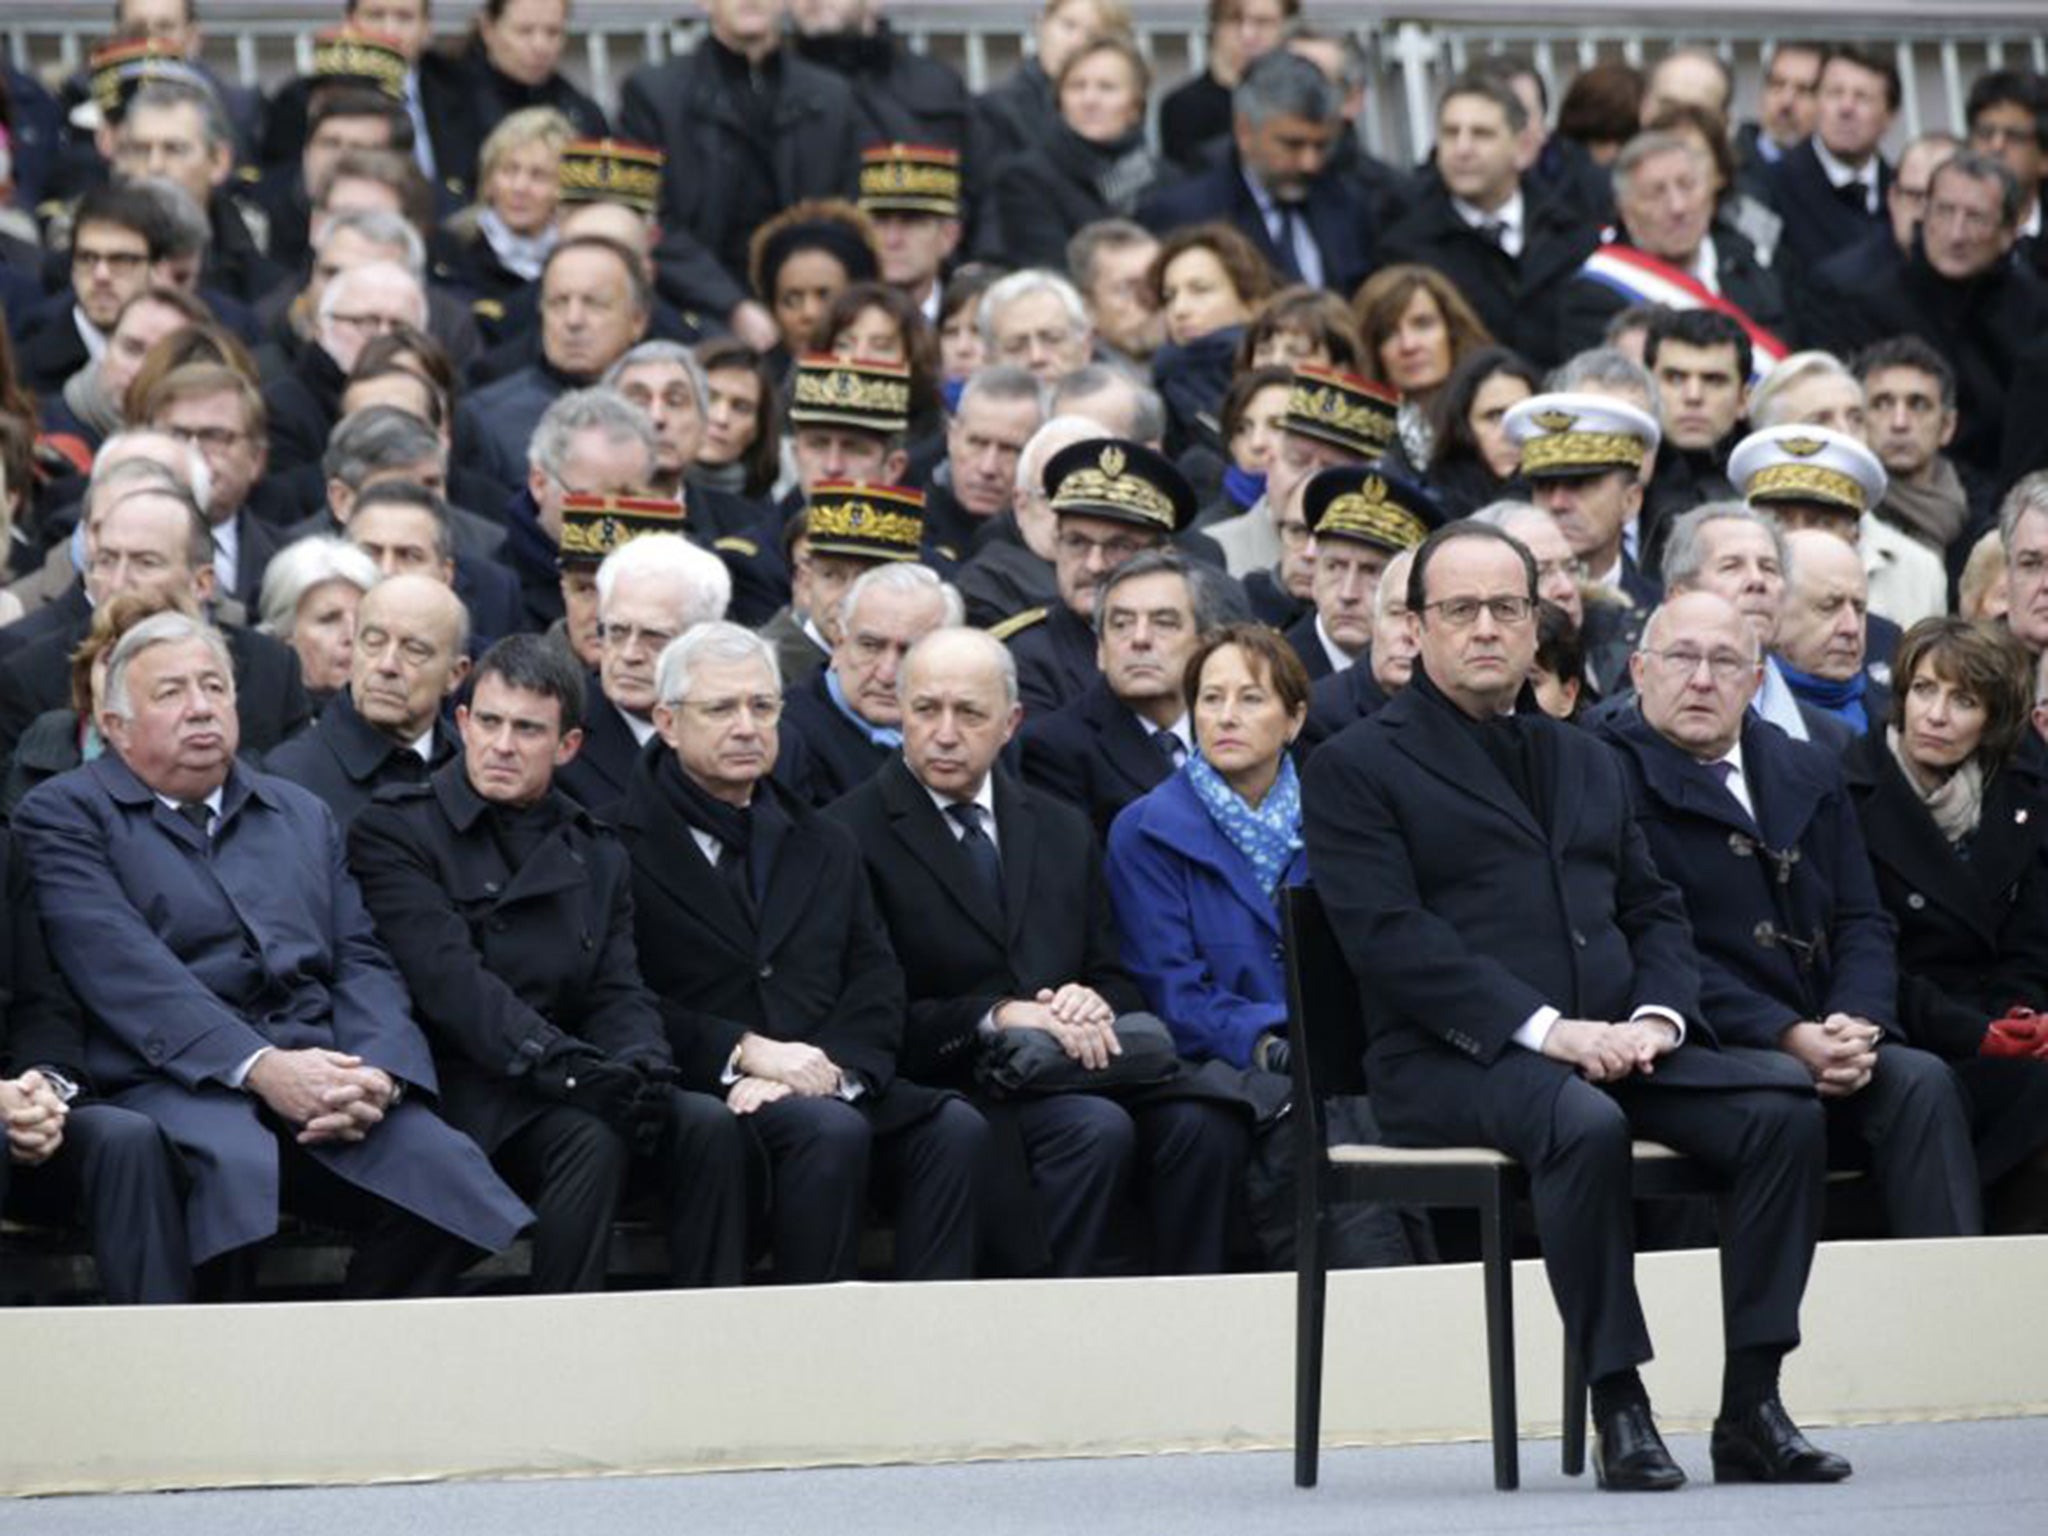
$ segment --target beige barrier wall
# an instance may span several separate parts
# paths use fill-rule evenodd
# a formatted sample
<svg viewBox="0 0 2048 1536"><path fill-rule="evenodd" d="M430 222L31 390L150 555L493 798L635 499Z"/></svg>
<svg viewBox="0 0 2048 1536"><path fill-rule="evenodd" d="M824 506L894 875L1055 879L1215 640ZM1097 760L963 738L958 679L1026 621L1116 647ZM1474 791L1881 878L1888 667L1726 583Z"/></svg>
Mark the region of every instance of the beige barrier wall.
<svg viewBox="0 0 2048 1536"><path fill-rule="evenodd" d="M0 1438L0 1492L22 1493L1082 1455L1286 1445L1291 1432L1293 1279L1274 1275L1208 1279L816 1288L812 1290L158 1310L54 1309L0 1313L8 1433ZM1822 1251L1805 1310L1807 1344L1788 1369L1787 1400L1813 1424L2048 1413L2048 1239L1830 1246ZM1343 1274L1333 1278L1326 1445L1483 1437L1487 1405L1476 1267ZM1698 1427L1711 1417L1719 1383L1718 1291L1713 1254L1646 1256L1640 1274L1660 1357L1646 1375L1667 1426ZM1522 1264L1516 1279L1524 1430L1554 1433L1559 1414L1559 1335L1539 1268Z"/></svg>

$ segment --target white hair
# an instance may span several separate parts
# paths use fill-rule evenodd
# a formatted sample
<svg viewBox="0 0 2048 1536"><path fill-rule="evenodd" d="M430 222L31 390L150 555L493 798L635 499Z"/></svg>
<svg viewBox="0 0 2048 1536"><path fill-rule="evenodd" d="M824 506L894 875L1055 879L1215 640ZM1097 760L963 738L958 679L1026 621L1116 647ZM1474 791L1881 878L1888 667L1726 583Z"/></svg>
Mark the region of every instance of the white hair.
<svg viewBox="0 0 2048 1536"><path fill-rule="evenodd" d="M117 432L106 438L95 455L84 502L89 521L95 494L113 482L134 476L146 479L146 471L130 471L129 465L147 464L188 492L203 506L210 503L211 470L197 445L182 441L161 430L143 427ZM154 444L168 444L180 465L168 464L154 452Z"/></svg>
<svg viewBox="0 0 2048 1536"><path fill-rule="evenodd" d="M415 313L412 323L416 329L425 330L428 319L428 303L422 283L416 275L398 262L379 260L343 269L328 282L322 292L318 308L318 319L321 327L326 327L342 302L342 296L356 286L373 280L400 281L411 291Z"/></svg>
<svg viewBox="0 0 2048 1536"><path fill-rule="evenodd" d="M977 327L987 347L995 348L995 317L1000 310L1014 302L1040 292L1051 292L1059 299L1073 327L1084 334L1091 328L1086 306L1079 292L1069 280L1056 271L1043 268L1029 268L1001 278L983 292L976 314Z"/></svg>
<svg viewBox="0 0 2048 1536"><path fill-rule="evenodd" d="M128 670L140 655L155 647L197 639L204 641L227 677L232 691L233 677L232 657L222 633L208 623L173 609L155 614L134 625L116 642L108 661L101 706L106 712L124 720L132 718L133 710L127 687Z"/></svg>
<svg viewBox="0 0 2048 1536"><path fill-rule="evenodd" d="M1833 354L1822 350L1808 350L1791 354L1778 363L1759 381L1751 395L1748 413L1752 429L1759 431L1784 424L1778 413L1781 394L1789 388L1812 378L1839 378L1851 384L1861 398L1864 387L1849 367Z"/></svg>
<svg viewBox="0 0 2048 1536"><path fill-rule="evenodd" d="M314 535L299 539L278 552L265 568L258 603L261 631L278 637L291 632L299 605L308 593L331 581L345 581L365 593L380 580L381 573L373 559L360 548L342 537Z"/></svg>
<svg viewBox="0 0 2048 1536"><path fill-rule="evenodd" d="M850 632L853 616L862 598L871 592L928 595L937 599L943 612L939 627L958 627L965 623L964 602L958 590L931 568L915 562L891 561L870 568L853 581L841 598L838 617L842 634Z"/></svg>
<svg viewBox="0 0 2048 1536"><path fill-rule="evenodd" d="M704 664L731 665L757 660L768 669L776 693L783 687L775 648L753 631L721 620L704 623L683 633L663 650L657 667L657 698L661 704L672 706L688 699L693 689L696 670Z"/></svg>
<svg viewBox="0 0 2048 1536"><path fill-rule="evenodd" d="M665 579L673 588L677 631L681 632L706 623L723 619L732 597L731 575L719 558L676 533L656 533L639 536L612 551L599 566L595 579L601 615L621 577L649 575Z"/></svg>
<svg viewBox="0 0 2048 1536"><path fill-rule="evenodd" d="M1104 436L1101 423L1087 417L1072 413L1053 417L1042 424L1026 442L1018 457L1016 473L1016 488L1027 493L1040 491L1044 467L1053 455L1074 443Z"/></svg>

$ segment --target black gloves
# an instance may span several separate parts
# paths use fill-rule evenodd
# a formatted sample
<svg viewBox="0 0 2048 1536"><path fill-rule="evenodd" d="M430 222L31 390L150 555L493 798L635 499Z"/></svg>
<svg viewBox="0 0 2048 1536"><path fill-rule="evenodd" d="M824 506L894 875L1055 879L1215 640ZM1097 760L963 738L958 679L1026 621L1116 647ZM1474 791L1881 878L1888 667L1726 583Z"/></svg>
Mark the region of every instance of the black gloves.
<svg viewBox="0 0 2048 1536"><path fill-rule="evenodd" d="M1268 1031L1260 1035L1255 1042L1252 1051L1253 1066L1281 1075L1288 1075L1291 1071L1291 1047L1286 1036Z"/></svg>
<svg viewBox="0 0 2048 1536"><path fill-rule="evenodd" d="M532 1069L533 1087L544 1098L576 1108L598 1117L627 1141L637 1155L648 1156L655 1150L667 1121L669 1089L675 1078L674 1068L662 1063L618 1060L581 1041L565 1040L541 1056Z"/></svg>

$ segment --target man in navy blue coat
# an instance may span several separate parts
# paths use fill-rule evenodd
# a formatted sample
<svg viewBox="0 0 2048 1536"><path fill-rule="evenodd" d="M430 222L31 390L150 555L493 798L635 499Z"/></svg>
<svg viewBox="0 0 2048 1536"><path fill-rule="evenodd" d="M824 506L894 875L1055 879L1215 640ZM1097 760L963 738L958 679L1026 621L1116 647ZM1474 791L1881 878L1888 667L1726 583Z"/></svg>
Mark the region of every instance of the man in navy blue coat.
<svg viewBox="0 0 2048 1536"><path fill-rule="evenodd" d="M1965 1106L1951 1071L1939 1058L1905 1044L1897 1031L1896 933L1880 901L1851 799L1834 758L1788 737L1748 709L1762 674L1754 630L1724 598L1700 591L1669 600L1654 616L1631 663L1640 708L1607 723L1607 734L1619 749L1652 857L1683 894L1702 961L1702 1007L1722 1040L1790 1055L1810 1074L1828 1111L1831 1139L1869 1158L1895 1236L1929 1237L1982 1232L1979 1181Z"/></svg>
<svg viewBox="0 0 2048 1536"><path fill-rule="evenodd" d="M431 1294L446 1289L469 1259L504 1248L532 1217L469 1141L427 1106L438 1087L430 1051L344 864L334 817L309 792L238 766L232 665L218 633L179 613L162 613L132 628L112 652L99 724L112 750L87 766L39 786L19 807L14 825L34 879L52 953L87 1013L86 1067L108 1101L151 1117L181 1154L191 1179L184 1209L192 1262L201 1265L267 1240L285 1207L360 1232L344 1288L350 1296ZM238 1262L218 1272L231 1291L245 1270Z"/></svg>
<svg viewBox="0 0 2048 1536"><path fill-rule="evenodd" d="M1785 1412L1776 1387L1780 1359L1798 1343L1798 1312L1818 1231L1824 1168L1823 1123L1806 1076L1778 1055L1720 1049L1700 1010L1698 965L1677 893L1659 876L1633 820L1618 763L1592 738L1542 715L1525 686L1536 648L1536 563L1524 545L1488 526L1461 520L1436 531L1416 552L1408 586L1421 650L1411 683L1378 713L1327 742L1312 758L1303 795L1308 862L1369 1009L1367 1064L1375 1110L1389 1144L1497 1146L1527 1168L1546 1266L1568 1335L1592 1385L1596 1470L1603 1488L1674 1489L1686 1479L1661 1442L1636 1368L1652 1353L1632 1275L1631 1138L1648 1136L1708 1163L1727 1184L1722 1260L1726 1375L1711 1451L1717 1480L1832 1481L1849 1475L1846 1461L1810 1446Z"/></svg>

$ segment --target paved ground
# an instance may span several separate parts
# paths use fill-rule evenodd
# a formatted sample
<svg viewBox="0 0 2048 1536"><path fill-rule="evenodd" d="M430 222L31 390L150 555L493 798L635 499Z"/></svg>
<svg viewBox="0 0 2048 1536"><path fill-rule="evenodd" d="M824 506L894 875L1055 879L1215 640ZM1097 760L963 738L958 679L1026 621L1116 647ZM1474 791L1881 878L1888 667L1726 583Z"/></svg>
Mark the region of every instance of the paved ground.
<svg viewBox="0 0 2048 1536"><path fill-rule="evenodd" d="M1522 1492L1506 1496L1491 1491L1489 1452L1479 1444L1326 1453L1319 1490L1293 1489L1289 1457L1265 1453L604 1479L482 1482L375 1488L298 1489L0 1501L0 1531L14 1536L260 1536L325 1530L356 1536L678 1536L920 1536L1324 1536L1522 1535L1647 1530L1665 1536L2039 1536L2048 1531L2048 1419L1830 1430L1815 1439L1852 1457L1859 1469L1849 1484L1823 1489L1716 1488L1701 1480L1673 1496L1611 1496L1557 1473L1554 1442L1525 1442ZM1709 1476L1704 1438L1674 1436L1673 1451L1698 1480Z"/></svg>

